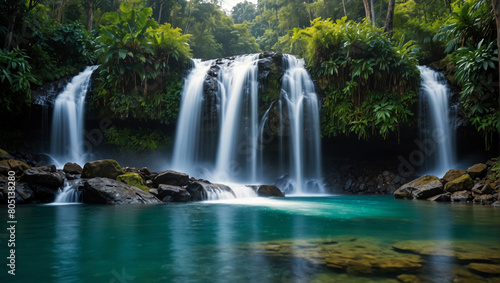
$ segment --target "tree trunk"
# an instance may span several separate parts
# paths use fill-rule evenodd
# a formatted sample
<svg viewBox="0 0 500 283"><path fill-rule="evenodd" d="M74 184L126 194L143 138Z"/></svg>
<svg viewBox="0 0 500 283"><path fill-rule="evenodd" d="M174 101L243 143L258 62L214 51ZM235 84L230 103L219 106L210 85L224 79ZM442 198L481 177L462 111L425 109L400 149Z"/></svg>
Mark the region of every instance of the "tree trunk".
<svg viewBox="0 0 500 283"><path fill-rule="evenodd" d="M386 32L388 37L391 38L393 34L393 20L394 16L395 0L389 0L388 10L385 24L384 28L384 32Z"/></svg>
<svg viewBox="0 0 500 283"><path fill-rule="evenodd" d="M342 0L343 8L344 12L344 16L347 17L346 8L345 4L345 0Z"/></svg>
<svg viewBox="0 0 500 283"><path fill-rule="evenodd" d="M9 50L11 49L12 40L16 21L16 18L19 13L20 9L20 1L18 0L19 1L15 1L11 7L10 13L8 21L8 27L7 32L5 36L4 43L4 49Z"/></svg>
<svg viewBox="0 0 500 283"><path fill-rule="evenodd" d="M160 5L158 17L158 24L161 25L162 10L163 6L163 1Z"/></svg>
<svg viewBox="0 0 500 283"><path fill-rule="evenodd" d="M56 21L57 23L61 23L63 19L64 10L65 10L67 2L67 0L60 0L60 3L59 7Z"/></svg>
<svg viewBox="0 0 500 283"><path fill-rule="evenodd" d="M374 7L373 0L370 0L370 5L371 15L372 25L375 26L376 26L375 20L375 16Z"/></svg>
<svg viewBox="0 0 500 283"><path fill-rule="evenodd" d="M87 0L88 5L87 18L87 30L90 32L92 30L93 26L93 14L94 16L93 9L93 0Z"/></svg>
<svg viewBox="0 0 500 283"><path fill-rule="evenodd" d="M497 47L500 50L500 0L492 0L492 4L496 22L497 34ZM500 65L498 67L499 71L499 80L497 84L497 87L499 87L500 81ZM497 111L500 111L500 97L498 100ZM498 53L499 63L500 64L500 52ZM500 136L500 129L497 129L499 131L498 133L500 138Z"/></svg>
<svg viewBox="0 0 500 283"><path fill-rule="evenodd" d="M366 18L370 20L371 20L371 15L370 6L368 0L363 0L365 10Z"/></svg>

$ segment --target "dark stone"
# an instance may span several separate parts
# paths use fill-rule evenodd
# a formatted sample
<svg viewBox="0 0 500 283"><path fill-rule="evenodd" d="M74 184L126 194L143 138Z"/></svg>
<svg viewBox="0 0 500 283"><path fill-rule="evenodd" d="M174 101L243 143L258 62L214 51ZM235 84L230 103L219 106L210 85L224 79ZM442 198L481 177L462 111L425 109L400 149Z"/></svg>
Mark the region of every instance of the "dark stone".
<svg viewBox="0 0 500 283"><path fill-rule="evenodd" d="M42 166L34 168L37 169L39 171L41 171L51 173L57 172L56 166L54 165L45 165L47 166Z"/></svg>
<svg viewBox="0 0 500 283"><path fill-rule="evenodd" d="M451 199L451 194L449 193L443 193L445 194L440 194L432 197L427 200L433 201L442 202L449 202Z"/></svg>
<svg viewBox="0 0 500 283"><path fill-rule="evenodd" d="M36 167L25 171L22 177L22 180L27 183L56 188L60 187L64 185L64 178L59 172L55 173L43 171L39 171Z"/></svg>
<svg viewBox="0 0 500 283"><path fill-rule="evenodd" d="M48 203L53 202L58 192L58 188L54 187L50 187L44 186L37 184L29 184L30 189L31 188L35 195L35 199L43 203Z"/></svg>
<svg viewBox="0 0 500 283"><path fill-rule="evenodd" d="M272 185L250 185L247 187L252 187L250 188L254 189L258 196L265 197L285 197L285 196L276 186Z"/></svg>
<svg viewBox="0 0 500 283"><path fill-rule="evenodd" d="M122 169L125 171L123 172L130 173L134 173L138 174L140 173L138 169L134 167L126 167Z"/></svg>
<svg viewBox="0 0 500 283"><path fill-rule="evenodd" d="M83 169L82 168L81 166L76 163L71 163L69 162L65 164L63 168L63 171L70 174L82 174Z"/></svg>
<svg viewBox="0 0 500 283"><path fill-rule="evenodd" d="M191 196L191 200L196 201L207 200L208 198L208 194L211 193L220 193L225 191L226 192L231 193L235 197L234 193L228 186L220 184L207 183L199 181L195 181L186 186L186 190L188 191Z"/></svg>
<svg viewBox="0 0 500 283"><path fill-rule="evenodd" d="M152 172L146 167L144 167L139 170L140 172L141 173L146 176L148 176L152 174Z"/></svg>
<svg viewBox="0 0 500 283"><path fill-rule="evenodd" d="M162 184L160 184L157 190L157 197L163 201L164 202L187 202L191 201L191 196L187 190L181 187Z"/></svg>
<svg viewBox="0 0 500 283"><path fill-rule="evenodd" d="M464 190L463 191L459 191L455 192L451 195L451 201L454 202L466 202L471 200L472 199L472 195L471 192Z"/></svg>
<svg viewBox="0 0 500 283"><path fill-rule="evenodd" d="M478 163L468 168L466 172L469 174L472 179L480 178L486 175L487 169L487 165L482 163Z"/></svg>
<svg viewBox="0 0 500 283"><path fill-rule="evenodd" d="M488 182L487 184L486 184L482 187L481 192L483 194L490 194L494 193L494 190Z"/></svg>
<svg viewBox="0 0 500 283"><path fill-rule="evenodd" d="M500 207L500 200L498 200L494 202L491 204L491 206L496 207Z"/></svg>
<svg viewBox="0 0 500 283"><path fill-rule="evenodd" d="M445 183L450 182L460 177L467 173L463 170L459 169L451 169L443 176L443 180Z"/></svg>
<svg viewBox="0 0 500 283"><path fill-rule="evenodd" d="M481 192L481 188L482 189L484 185L480 183L476 183L471 190L474 194L484 194Z"/></svg>
<svg viewBox="0 0 500 283"><path fill-rule="evenodd" d="M169 170L160 173L154 178L153 182L157 185L163 184L175 186L185 186L189 184L189 177L187 174Z"/></svg>
<svg viewBox="0 0 500 283"><path fill-rule="evenodd" d="M353 182L353 181L352 179L348 179L344 187L344 190L347 191L349 190Z"/></svg>
<svg viewBox="0 0 500 283"><path fill-rule="evenodd" d="M19 160L9 159L8 160L4 160L0 161L0 174L2 174L7 177L9 171L13 171L18 175L20 175L23 171L32 168L24 162Z"/></svg>
<svg viewBox="0 0 500 283"><path fill-rule="evenodd" d="M91 204L147 204L158 203L161 201L153 195L133 186L125 184L115 180L107 178L93 178L85 181L82 189L83 193L83 202Z"/></svg>
<svg viewBox="0 0 500 283"><path fill-rule="evenodd" d="M66 173L66 179L69 180L73 180L78 179L80 178L76 175L70 174L71 173Z"/></svg>
<svg viewBox="0 0 500 283"><path fill-rule="evenodd" d="M120 166L117 161L109 159L105 160L99 160L86 163L83 168L81 178L94 178L98 177L107 178L115 180L119 175L125 174L124 170Z"/></svg>

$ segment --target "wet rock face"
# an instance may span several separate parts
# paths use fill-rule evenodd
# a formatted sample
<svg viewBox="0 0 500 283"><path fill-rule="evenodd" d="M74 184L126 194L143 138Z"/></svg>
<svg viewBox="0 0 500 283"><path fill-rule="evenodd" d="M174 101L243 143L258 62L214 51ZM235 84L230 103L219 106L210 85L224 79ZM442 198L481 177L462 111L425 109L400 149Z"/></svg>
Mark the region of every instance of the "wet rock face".
<svg viewBox="0 0 500 283"><path fill-rule="evenodd" d="M162 202L187 202L191 201L191 195L186 189L182 188L183 187L160 184L157 190L157 195L158 199L162 200Z"/></svg>
<svg viewBox="0 0 500 283"><path fill-rule="evenodd" d="M68 83L72 77L70 76L52 82L46 83L38 88L37 90L33 91L31 96L32 98L32 104L38 107L48 107L52 108L59 93L63 91Z"/></svg>
<svg viewBox="0 0 500 283"><path fill-rule="evenodd" d="M430 175L425 175L402 186L394 193L394 198L419 199L427 199L436 195L443 193L443 186L441 182L437 177Z"/></svg>
<svg viewBox="0 0 500 283"><path fill-rule="evenodd" d="M101 178L99 177L90 179L84 182L82 189L83 195L83 202L90 204L147 204L160 203L161 201L153 195L133 186L127 185L118 181L107 178Z"/></svg>
<svg viewBox="0 0 500 283"><path fill-rule="evenodd" d="M189 181L189 177L187 174L171 170L167 170L158 174L153 180L154 184L158 185L163 184L174 186L185 186L189 184L190 180Z"/></svg>
<svg viewBox="0 0 500 283"><path fill-rule="evenodd" d="M125 172L120 166L117 161L109 159L105 160L99 160L86 163L82 171L82 178L93 178L100 177L105 178L116 179L119 175L123 175Z"/></svg>

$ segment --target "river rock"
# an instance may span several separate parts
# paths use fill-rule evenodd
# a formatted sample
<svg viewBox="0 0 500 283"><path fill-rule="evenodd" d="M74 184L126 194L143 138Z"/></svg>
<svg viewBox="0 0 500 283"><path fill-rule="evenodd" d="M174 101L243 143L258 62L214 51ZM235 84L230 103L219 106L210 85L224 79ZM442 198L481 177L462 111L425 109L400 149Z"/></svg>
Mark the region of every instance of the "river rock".
<svg viewBox="0 0 500 283"><path fill-rule="evenodd" d="M411 198L420 199L427 199L433 196L443 193L443 186L440 180L435 176L429 175L425 175L404 185L394 192L394 198L400 198L413 199Z"/></svg>
<svg viewBox="0 0 500 283"><path fill-rule="evenodd" d="M98 177L107 178L115 180L119 175L123 175L125 173L116 160L109 159L104 160L99 160L86 163L83 168L81 178L94 178Z"/></svg>
<svg viewBox="0 0 500 283"><path fill-rule="evenodd" d="M49 187L37 184L29 184L30 189L34 192L36 200L42 203L48 203L53 202L57 194L59 189L56 187Z"/></svg>
<svg viewBox="0 0 500 283"><path fill-rule="evenodd" d="M58 172L53 172L41 171L35 168L24 171L22 178L23 181L32 184L56 188L64 186L64 177Z"/></svg>
<svg viewBox="0 0 500 283"><path fill-rule="evenodd" d="M38 171L41 171L51 173L57 172L57 170L55 165L47 165L43 166L35 167Z"/></svg>
<svg viewBox="0 0 500 283"><path fill-rule="evenodd" d="M466 202L472 199L472 195L471 192L463 190L464 191L460 191L454 192L451 196L451 201L454 202Z"/></svg>
<svg viewBox="0 0 500 283"><path fill-rule="evenodd" d="M467 173L463 170L459 169L452 169L448 171L447 171L445 175L443 176L443 180L445 183L450 182L460 177Z"/></svg>
<svg viewBox="0 0 500 283"><path fill-rule="evenodd" d="M487 204L491 204L494 200L493 195L489 194L484 194L482 195L476 196L473 201L474 203Z"/></svg>
<svg viewBox="0 0 500 283"><path fill-rule="evenodd" d="M491 194L495 192L495 191L491 186L489 183L485 184L481 189L481 193L484 194Z"/></svg>
<svg viewBox="0 0 500 283"><path fill-rule="evenodd" d="M482 163L478 163L468 168L466 171L470 176L473 179L480 178L486 175L487 169L487 165Z"/></svg>
<svg viewBox="0 0 500 283"><path fill-rule="evenodd" d="M276 186L272 185L248 185L248 187L252 188L257 194L258 196L265 197L285 197L285 195Z"/></svg>
<svg viewBox="0 0 500 283"><path fill-rule="evenodd" d="M185 189L181 187L162 184L161 183L158 187L157 192L157 197L164 202L187 202L191 201L191 196L189 192Z"/></svg>
<svg viewBox="0 0 500 283"><path fill-rule="evenodd" d="M17 160L12 159L8 159L6 160L1 160L0 163L0 174L7 176L9 171L13 171L18 175L20 175L23 171L32 168L24 162Z"/></svg>
<svg viewBox="0 0 500 283"><path fill-rule="evenodd" d="M449 202L451 199L451 193L443 193L445 194L440 194L432 197L427 200L433 201L442 202Z"/></svg>
<svg viewBox="0 0 500 283"><path fill-rule="evenodd" d="M82 174L82 170L83 170L81 166L76 163L73 163L69 162L65 164L63 168L63 171L70 174Z"/></svg>
<svg viewBox="0 0 500 283"><path fill-rule="evenodd" d="M145 185L144 181L140 174L136 173L127 173L117 177L116 180L129 185L134 186L143 190L144 191L149 192L149 188Z"/></svg>
<svg viewBox="0 0 500 283"><path fill-rule="evenodd" d="M466 190L470 191L473 187L474 186L474 182L471 177L467 174L465 174L452 181L445 184L444 190L451 193L459 191Z"/></svg>
<svg viewBox="0 0 500 283"><path fill-rule="evenodd" d="M175 186L185 186L189 184L189 177L187 174L174 171L170 170L166 170L158 174L153 180L154 184L158 185L163 184Z"/></svg>
<svg viewBox="0 0 500 283"><path fill-rule="evenodd" d="M146 167L142 167L144 168L139 169L139 172L146 176L148 176L152 174L152 172Z"/></svg>
<svg viewBox="0 0 500 283"><path fill-rule="evenodd" d="M133 186L111 179L98 177L90 179L84 182L83 189L83 202L90 204L146 204L158 203L162 202L153 195Z"/></svg>
<svg viewBox="0 0 500 283"><path fill-rule="evenodd" d="M500 275L500 265L496 264L482 263L471 263L466 266L470 269L477 272L492 275Z"/></svg>
<svg viewBox="0 0 500 283"><path fill-rule="evenodd" d="M491 206L496 207L500 207L500 200L498 200L494 202L491 204Z"/></svg>
<svg viewBox="0 0 500 283"><path fill-rule="evenodd" d="M226 186L227 185L209 183L201 181L195 181L190 183L190 184L186 186L186 190L188 191L191 196L191 200L196 201L207 200L209 194L214 193L219 193L217 194L226 193L231 194L236 197L230 187Z"/></svg>

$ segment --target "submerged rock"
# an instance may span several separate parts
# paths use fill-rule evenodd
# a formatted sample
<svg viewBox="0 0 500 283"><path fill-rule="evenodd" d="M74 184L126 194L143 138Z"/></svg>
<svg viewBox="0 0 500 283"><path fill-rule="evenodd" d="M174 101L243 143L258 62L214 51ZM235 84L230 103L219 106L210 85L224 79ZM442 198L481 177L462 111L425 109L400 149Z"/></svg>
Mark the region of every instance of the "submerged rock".
<svg viewBox="0 0 500 283"><path fill-rule="evenodd" d="M410 199L427 199L433 196L443 193L443 185L440 180L435 176L429 175L425 175L404 185L394 192L394 197L399 199L403 198Z"/></svg>
<svg viewBox="0 0 500 283"><path fill-rule="evenodd" d="M90 204L147 204L158 203L162 202L153 195L138 188L112 179L99 177L90 179L84 182L84 184L82 188L83 202Z"/></svg>
<svg viewBox="0 0 500 283"><path fill-rule="evenodd" d="M167 171L160 172L153 180L153 182L157 185L163 184L175 186L185 186L189 184L189 177L187 174L170 170L165 170Z"/></svg>
<svg viewBox="0 0 500 283"><path fill-rule="evenodd" d="M125 172L120 166L117 161L110 159L104 160L99 160L86 163L82 171L82 178L94 178L98 177L107 178L115 180L119 175L123 175Z"/></svg>

